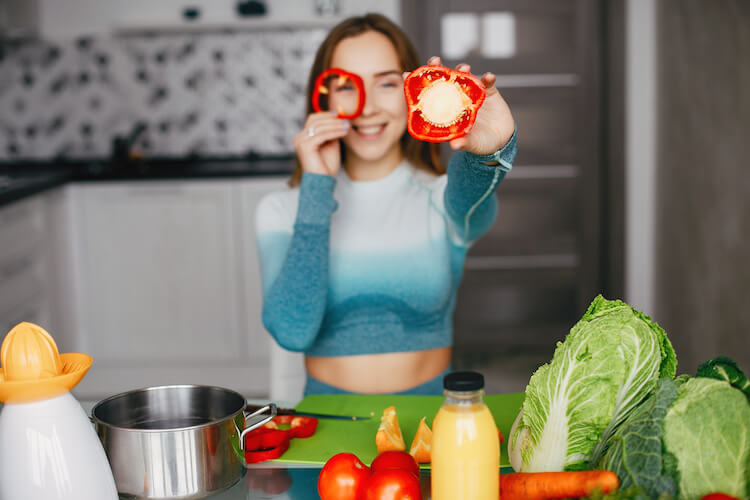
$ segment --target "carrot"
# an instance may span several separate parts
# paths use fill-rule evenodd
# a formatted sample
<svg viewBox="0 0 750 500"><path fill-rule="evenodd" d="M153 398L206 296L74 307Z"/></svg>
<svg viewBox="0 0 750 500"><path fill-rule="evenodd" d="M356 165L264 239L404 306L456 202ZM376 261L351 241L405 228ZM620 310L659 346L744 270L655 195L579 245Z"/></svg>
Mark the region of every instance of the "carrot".
<svg viewBox="0 0 750 500"><path fill-rule="evenodd" d="M616 490L619 486L619 481L617 476L614 472L606 470L592 470L588 471L577 471L517 473L500 474L500 500L539 500L573 498L589 496L595 492L608 493Z"/></svg>

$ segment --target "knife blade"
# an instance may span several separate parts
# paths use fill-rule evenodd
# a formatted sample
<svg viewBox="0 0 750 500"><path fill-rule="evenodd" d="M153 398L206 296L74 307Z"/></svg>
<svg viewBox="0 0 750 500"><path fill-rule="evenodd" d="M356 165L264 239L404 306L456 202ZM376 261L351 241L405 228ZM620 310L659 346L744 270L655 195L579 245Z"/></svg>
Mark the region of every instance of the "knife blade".
<svg viewBox="0 0 750 500"><path fill-rule="evenodd" d="M277 415L287 415L311 417L323 419L344 420L358 421L371 419L372 417L368 416L340 415L298 411L294 409L284 408L277 407ZM251 412L261 409L264 405L259 405L247 404L245 410Z"/></svg>

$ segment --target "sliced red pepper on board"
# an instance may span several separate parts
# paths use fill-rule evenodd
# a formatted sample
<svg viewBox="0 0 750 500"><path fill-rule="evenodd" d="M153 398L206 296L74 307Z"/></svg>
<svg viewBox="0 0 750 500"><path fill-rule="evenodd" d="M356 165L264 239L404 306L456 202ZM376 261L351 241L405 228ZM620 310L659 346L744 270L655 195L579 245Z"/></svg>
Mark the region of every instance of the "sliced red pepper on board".
<svg viewBox="0 0 750 500"><path fill-rule="evenodd" d="M410 134L417 139L430 142L444 142L466 135L476 119L477 112L485 99L485 86L479 79L469 73L462 72L441 66L428 65L416 69L407 76L404 83L404 90L408 107L407 127Z"/></svg>
<svg viewBox="0 0 750 500"><path fill-rule="evenodd" d="M260 446L251 448L245 447L245 460L248 464L261 462L267 460L278 458L289 449L290 439L285 435L280 435L273 432L269 432L265 434L274 434L273 442L278 443L274 446Z"/></svg>
<svg viewBox="0 0 750 500"><path fill-rule="evenodd" d="M314 434L318 424L318 420L314 417L310 417L291 415L277 415L272 421L265 424L262 428L278 430L282 432L286 432L291 438L304 438L309 437ZM278 425L289 426L289 429L279 429Z"/></svg>
<svg viewBox="0 0 750 500"><path fill-rule="evenodd" d="M318 425L318 420L312 417L292 416L290 424L290 428L294 433L294 437L299 438L306 438L313 435Z"/></svg>
<svg viewBox="0 0 750 500"><path fill-rule="evenodd" d="M312 95L312 103L313 109L317 112L329 110L329 101L331 92L345 87L350 95L339 99L348 101L343 105L339 102L338 111L338 117L344 119L353 119L361 114L365 104L365 92L363 80L359 75L349 72L339 68L329 68L321 73L317 78L314 84ZM354 88L348 88L349 84Z"/></svg>
<svg viewBox="0 0 750 500"><path fill-rule="evenodd" d="M318 422L317 418L288 415L275 416L271 422L246 434L245 439L245 462L250 464L278 458L288 450L292 438L306 438L313 435L317 427ZM278 425L289 426L289 429L281 429Z"/></svg>

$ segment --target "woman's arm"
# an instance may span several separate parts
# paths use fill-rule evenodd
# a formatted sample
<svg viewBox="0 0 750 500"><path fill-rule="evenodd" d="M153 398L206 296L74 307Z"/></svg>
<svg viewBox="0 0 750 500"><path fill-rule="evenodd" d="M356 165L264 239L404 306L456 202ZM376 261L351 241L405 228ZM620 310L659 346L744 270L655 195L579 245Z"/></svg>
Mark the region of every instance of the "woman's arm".
<svg viewBox="0 0 750 500"><path fill-rule="evenodd" d="M450 160L447 171L447 183L444 197L445 209L454 228L454 233L463 243L470 243L489 230L497 214L497 200L494 194L496 188L511 169L517 150L516 136L515 131L509 141L497 153L489 155L479 155L463 151L457 151Z"/></svg>
<svg viewBox="0 0 750 500"><path fill-rule="evenodd" d="M515 123L510 108L495 86L496 76L492 73L484 73L480 79L485 87L485 99L477 113L475 121L466 135L449 141L450 147L457 151L450 160L447 172L447 184L444 196L445 208L453 227L454 236L461 242L465 244L472 242L488 230L495 218L497 211L497 204L494 191L512 166L517 150ZM457 71L469 73L471 68L468 64L461 63L456 66ZM433 57L428 61L428 65L441 65L440 57Z"/></svg>
<svg viewBox="0 0 750 500"><path fill-rule="evenodd" d="M297 213L292 232L280 230L264 230L263 219L273 216L266 207L259 207L257 218L259 231L257 237L263 286L263 324L283 348L294 351L305 351L311 346L317 335L325 313L329 271L330 222L337 205L333 197L336 179L328 175L304 173L301 181Z"/></svg>

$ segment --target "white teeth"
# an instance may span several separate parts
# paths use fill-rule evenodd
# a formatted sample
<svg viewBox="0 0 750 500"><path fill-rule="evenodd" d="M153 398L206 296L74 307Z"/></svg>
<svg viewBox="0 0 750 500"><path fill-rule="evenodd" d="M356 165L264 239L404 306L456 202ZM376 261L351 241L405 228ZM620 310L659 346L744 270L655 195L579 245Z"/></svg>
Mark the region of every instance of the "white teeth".
<svg viewBox="0 0 750 500"><path fill-rule="evenodd" d="M360 134L365 135L375 135L379 133L382 129L384 127L381 125L376 125L378 126L357 127L357 130Z"/></svg>

